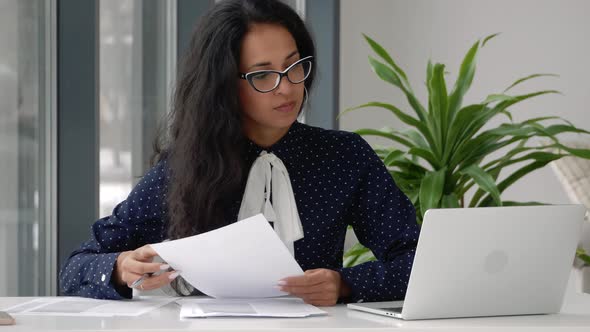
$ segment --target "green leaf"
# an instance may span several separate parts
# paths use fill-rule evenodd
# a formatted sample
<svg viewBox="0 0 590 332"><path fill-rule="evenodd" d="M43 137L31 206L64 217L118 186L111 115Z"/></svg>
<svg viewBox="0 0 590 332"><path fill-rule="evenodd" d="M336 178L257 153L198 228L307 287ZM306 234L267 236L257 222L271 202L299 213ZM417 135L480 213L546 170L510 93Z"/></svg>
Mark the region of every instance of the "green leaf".
<svg viewBox="0 0 590 332"><path fill-rule="evenodd" d="M396 166L401 170L408 173L408 175L412 175L412 176L421 178L428 170L425 168L417 161L405 157L400 159L392 161L390 166Z"/></svg>
<svg viewBox="0 0 590 332"><path fill-rule="evenodd" d="M471 86L475 74L476 62L476 58L480 43L478 40L470 49L465 56L462 62L453 90L449 96L449 123L452 122L458 110L460 109L464 96Z"/></svg>
<svg viewBox="0 0 590 332"><path fill-rule="evenodd" d="M390 68L369 56L369 61L373 69L378 75L380 77L386 81L392 83L403 91L407 98L409 103L422 121L426 121L427 114L423 107L414 95L406 75L402 69L398 66L395 63L386 51L377 43L367 36L363 35L374 51L392 67ZM383 67L390 69L390 73Z"/></svg>
<svg viewBox="0 0 590 332"><path fill-rule="evenodd" d="M531 79L539 77L545 77L549 76L554 77L559 77L559 75L547 73L541 73L537 74L533 74L517 80L503 91L506 92L519 84Z"/></svg>
<svg viewBox="0 0 590 332"><path fill-rule="evenodd" d="M498 127L483 132L475 138L478 139L485 137L495 137L516 136L522 136L530 134L536 131L533 127L522 124L515 124L509 123L511 124L502 124Z"/></svg>
<svg viewBox="0 0 590 332"><path fill-rule="evenodd" d="M561 117L555 116L544 116L546 117L542 117L532 118L522 122L523 124L527 124L534 123L547 120L553 120L562 119Z"/></svg>
<svg viewBox="0 0 590 332"><path fill-rule="evenodd" d="M422 181L420 189L419 198L421 207L422 217L428 209L435 208L439 207L439 203L443 192L443 188L445 180L445 175L446 169L444 168L434 172L430 172L425 175Z"/></svg>
<svg viewBox="0 0 590 332"><path fill-rule="evenodd" d="M419 191L415 191L411 193L405 193L415 206L417 204L419 197Z"/></svg>
<svg viewBox="0 0 590 332"><path fill-rule="evenodd" d="M505 110L503 110L499 112L501 113L499 114L503 114L507 116L512 123L513 119L512 115L509 111Z"/></svg>
<svg viewBox="0 0 590 332"><path fill-rule="evenodd" d="M458 112L456 118L451 124L447 140L445 144L450 147L445 150L442 161L444 163L448 163L452 153L456 151L456 148L460 145L461 139L465 134L467 130L466 129L473 124L478 115L484 111L486 105L477 104L470 105L463 108Z"/></svg>
<svg viewBox="0 0 590 332"><path fill-rule="evenodd" d="M371 250L365 247L361 243L356 243L344 254L343 259L343 267L350 267L354 266L370 261L376 260Z"/></svg>
<svg viewBox="0 0 590 332"><path fill-rule="evenodd" d="M427 122L428 120L428 115L411 91L410 91L403 86L398 76L391 68L369 56L369 61L374 72L383 80L401 89L406 95L410 104L413 108L419 117L422 122L426 122L427 127L433 128L431 122ZM426 132L429 130L425 130Z"/></svg>
<svg viewBox="0 0 590 332"><path fill-rule="evenodd" d="M432 78L433 74L434 67L430 59L429 59L427 64L427 68L426 75L427 73L426 80L426 84L428 87L428 82L430 82Z"/></svg>
<svg viewBox="0 0 590 332"><path fill-rule="evenodd" d="M377 75L381 79L399 88L404 88L402 84L398 75L389 67L370 56L369 57L369 62L373 70Z"/></svg>
<svg viewBox="0 0 590 332"><path fill-rule="evenodd" d="M484 38L483 42L482 43L482 47L484 47L488 41L499 35L501 33L497 33L490 35Z"/></svg>
<svg viewBox="0 0 590 332"><path fill-rule="evenodd" d="M379 102L368 102L370 103L363 104L355 107L349 108L340 113L338 116L339 117L349 112L360 109L372 107L388 109L390 111L399 119L403 122L411 126L416 127L420 127L420 121L417 119L409 115L393 105L385 103Z"/></svg>
<svg viewBox="0 0 590 332"><path fill-rule="evenodd" d="M486 164L483 168L490 174L498 174L504 168L510 165L526 161L537 162L543 165L566 156L565 154L553 153L545 151L537 151L539 150L544 150L552 148L558 148L562 145L558 144L545 146L531 147L524 147L523 142L517 147L511 150L504 156ZM479 190L474 196L469 206L476 206L482 194ZM524 156L518 158L514 158L517 154L532 150L537 152L530 153Z"/></svg>
<svg viewBox="0 0 590 332"><path fill-rule="evenodd" d="M548 205L550 204L539 202L534 201L524 202L507 201L503 201L503 205L506 206L539 206Z"/></svg>
<svg viewBox="0 0 590 332"><path fill-rule="evenodd" d="M431 150L425 149L419 147L413 146L415 147L410 148L407 153L421 158L428 162L434 169L439 168L440 164L439 163L433 154Z"/></svg>
<svg viewBox="0 0 590 332"><path fill-rule="evenodd" d="M563 154L559 154L542 151L536 151L538 152L533 152L521 157L508 159L501 162L496 166L489 171L499 170L508 166L518 163L526 161L549 162L559 159L567 155Z"/></svg>
<svg viewBox="0 0 590 332"><path fill-rule="evenodd" d="M590 150L584 149L572 148L559 144L559 147L564 150L573 155L574 156L586 159L590 159Z"/></svg>
<svg viewBox="0 0 590 332"><path fill-rule="evenodd" d="M409 129L401 132L404 136L408 138L419 147L426 149L430 148L428 144L424 139L424 137L417 132L417 131Z"/></svg>
<svg viewBox="0 0 590 332"><path fill-rule="evenodd" d="M396 107L390 104L378 102L371 102L355 107L349 108L342 112L339 116L341 116L351 111L356 110L363 108L371 107L384 108L390 111L399 119L403 122L418 129L426 139L429 143L431 147L435 147L435 143L432 134L425 123L411 116L400 110Z"/></svg>
<svg viewBox="0 0 590 332"><path fill-rule="evenodd" d="M458 208L460 207L459 200L455 194L453 193L452 193L448 195L443 195L441 203L441 207L444 208Z"/></svg>
<svg viewBox="0 0 590 332"><path fill-rule="evenodd" d="M587 131L583 129L580 129L570 125L558 124L554 125L553 125L546 127L541 127L543 128L543 132L545 135L554 136L563 133L567 133L590 134L590 132ZM537 128L539 128L539 125L536 125Z"/></svg>
<svg viewBox="0 0 590 332"><path fill-rule="evenodd" d="M409 103L417 114L421 121L426 122L428 115L424 108L417 99L409 87L407 87L402 83L398 74L394 70L370 56L369 57L369 62L373 71L383 80L387 82L392 84L402 90L406 96Z"/></svg>
<svg viewBox="0 0 590 332"><path fill-rule="evenodd" d="M590 255L587 254L583 248L578 248L576 251L576 256L583 261L586 266L590 266Z"/></svg>
<svg viewBox="0 0 590 332"><path fill-rule="evenodd" d="M401 158L406 153L400 150L392 150L385 158L383 161L386 166L390 166L392 162Z"/></svg>
<svg viewBox="0 0 590 332"><path fill-rule="evenodd" d="M376 257L374 255L372 251L367 248L367 251L358 256L357 260L355 261L355 265L359 265L367 262L376 261Z"/></svg>
<svg viewBox="0 0 590 332"><path fill-rule="evenodd" d="M410 148L414 146L414 144L406 139L397 134L391 132L373 129L367 128L361 128L363 129L358 129L354 131L356 133L363 136L377 136L387 138L391 140L395 141Z"/></svg>
<svg viewBox="0 0 590 332"><path fill-rule="evenodd" d="M363 35L365 39L376 54L378 55L390 65L397 73L402 79L406 85L406 88L411 91L412 90L406 75L404 71L397 65L385 49L379 44L365 34Z"/></svg>
<svg viewBox="0 0 590 332"><path fill-rule="evenodd" d="M478 188L476 192L473 196L468 206L471 207L475 207L479 201L487 192L484 190L480 188ZM499 176L501 169L502 168L496 168L498 169L487 170L483 169L493 178L494 182L496 182ZM465 195L465 194L470 188L472 186L476 183L475 182L471 177L467 176L466 178L470 179L471 181L462 188L459 191L461 195Z"/></svg>
<svg viewBox="0 0 590 332"><path fill-rule="evenodd" d="M503 94L491 94L493 95L489 95L482 103L483 104L488 104L496 102L506 101L507 100L511 100L515 98L512 96L507 95Z"/></svg>
<svg viewBox="0 0 590 332"><path fill-rule="evenodd" d="M537 96L560 92L553 90L545 90L528 94L516 96L511 100L507 100L497 103L494 107L490 108L484 105L481 105L482 108L478 110L476 106L472 105L465 108L469 111L463 114L464 119L460 120L466 124L461 128L452 128L453 134L457 135L453 142L452 154L456 155L452 159L449 154L444 156L443 161L446 161L451 158L450 165L452 167L458 163L458 159L462 154L457 152L466 150L465 146L468 145L475 146L470 140L486 123L496 115L503 111L508 107L520 102ZM463 108L459 113L458 117L462 115Z"/></svg>
<svg viewBox="0 0 590 332"><path fill-rule="evenodd" d="M511 139L501 140L501 136L487 135L481 135L476 138L469 141L460 149L449 163L450 166L454 168L456 166L458 167L458 171L461 171L473 164L478 164L486 157L492 153L501 149L523 138L519 137L515 137Z"/></svg>
<svg viewBox="0 0 590 332"><path fill-rule="evenodd" d="M492 197L498 206L502 206L502 202L500 198L500 192L497 187L495 182L491 175L487 173L478 166L474 164L464 169L462 173L471 176L481 189L491 194Z"/></svg>
<svg viewBox="0 0 590 332"><path fill-rule="evenodd" d="M382 160L393 150L397 150L397 148L385 147L378 146L374 145L372 147L375 152Z"/></svg>
<svg viewBox="0 0 590 332"><path fill-rule="evenodd" d="M547 94L560 94L561 92L554 90L544 90L532 93L521 95L515 96L514 95L512 99L503 101L499 103L491 110L492 116L496 114L500 111L505 109L519 102L535 97Z"/></svg>
<svg viewBox="0 0 590 332"><path fill-rule="evenodd" d="M547 165L550 161L536 161L528 164L520 168L514 172L505 179L498 184L497 186L500 192L502 192L507 188L513 184L524 176L530 173ZM482 201L478 206L481 207L486 206L490 206L492 199L488 194Z"/></svg>
<svg viewBox="0 0 590 332"><path fill-rule="evenodd" d="M417 191L420 185L421 181L421 179L412 178L408 178L403 175L405 173L393 171L392 170L391 174L395 182L402 191L408 195L408 193Z"/></svg>
<svg viewBox="0 0 590 332"><path fill-rule="evenodd" d="M431 107L430 112L438 124L437 126L434 126L437 131L435 136L439 141L437 146L442 147L446 139L446 135L448 124L448 103L446 85L444 77L444 65L435 63L432 77L428 83L429 93L429 104Z"/></svg>
<svg viewBox="0 0 590 332"><path fill-rule="evenodd" d="M415 112L417 114L421 121L426 122L427 120L428 115L425 109L424 108L417 99L411 92L405 90L404 92L409 103L411 105Z"/></svg>

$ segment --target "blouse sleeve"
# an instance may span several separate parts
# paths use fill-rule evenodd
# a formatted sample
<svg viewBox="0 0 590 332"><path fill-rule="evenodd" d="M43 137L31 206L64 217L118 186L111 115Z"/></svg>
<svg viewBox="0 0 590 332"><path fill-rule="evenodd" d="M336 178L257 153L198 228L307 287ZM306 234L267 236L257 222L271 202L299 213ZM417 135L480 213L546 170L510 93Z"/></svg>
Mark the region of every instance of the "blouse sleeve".
<svg viewBox="0 0 590 332"><path fill-rule="evenodd" d="M122 287L116 286L112 279L112 275L117 257L121 252L138 248L146 244L161 242L165 234L165 200L168 178L166 162L165 159L151 169L140 181L125 200L117 205L110 216L99 219L92 225L90 238L71 254L61 269L59 279L62 292L66 295L80 296L101 299L120 299L132 297L132 290L126 286Z"/></svg>
<svg viewBox="0 0 590 332"><path fill-rule="evenodd" d="M404 298L409 278L419 234L419 230L413 205L406 195L397 187L392 177L383 163L366 141L359 136L355 134L355 145L360 151L356 155L365 156L364 165L355 193L349 216L349 220L360 243L372 250L377 260L348 268L343 268L339 271L342 278L351 288L351 296L343 300L354 302L367 302L400 300Z"/></svg>

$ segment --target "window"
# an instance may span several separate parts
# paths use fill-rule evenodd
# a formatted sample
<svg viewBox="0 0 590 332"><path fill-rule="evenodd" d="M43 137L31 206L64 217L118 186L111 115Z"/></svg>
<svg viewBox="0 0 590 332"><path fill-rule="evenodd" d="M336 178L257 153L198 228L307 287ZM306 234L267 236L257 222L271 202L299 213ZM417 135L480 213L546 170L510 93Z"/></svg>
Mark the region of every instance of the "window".
<svg viewBox="0 0 590 332"><path fill-rule="evenodd" d="M51 225L51 198L53 158L52 119L54 115L51 105L50 81L52 77L51 72L51 15L54 1L30 0L2 0L0 4L0 155L0 229L0 296L24 296L47 295L55 285L55 239L51 237L54 229Z"/></svg>
<svg viewBox="0 0 590 332"><path fill-rule="evenodd" d="M100 97L99 105L100 133L100 184L99 213L101 217L111 214L114 207L127 197L132 188L149 167L149 161L152 151L152 144L158 128L169 108L170 93L175 71L176 46L172 44L175 39L175 32L172 27L177 23L170 13L175 13L174 1L101 0L99 9Z"/></svg>

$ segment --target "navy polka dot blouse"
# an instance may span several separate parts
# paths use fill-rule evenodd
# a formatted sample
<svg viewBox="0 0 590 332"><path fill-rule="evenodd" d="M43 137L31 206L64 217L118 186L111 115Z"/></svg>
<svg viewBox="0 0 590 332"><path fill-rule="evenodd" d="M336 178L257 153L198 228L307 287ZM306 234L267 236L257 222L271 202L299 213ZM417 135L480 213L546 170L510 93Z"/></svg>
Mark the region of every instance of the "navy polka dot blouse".
<svg viewBox="0 0 590 332"><path fill-rule="evenodd" d="M356 134L342 131L327 130L295 122L284 137L266 151L277 155L287 167L304 232L304 238L295 242L295 258L303 270L325 268L339 271L343 280L351 287L352 295L343 301L384 301L404 299L420 229L416 223L415 210L409 199L399 190L382 162L366 141ZM148 172L125 200L116 206L111 215L95 222L91 229L91 238L72 253L60 272L61 289L65 294L104 299L130 298L133 292L127 287L116 287L110 278L119 252L135 249L146 244L164 241L167 233L165 219L166 209L165 200L168 180L167 163L164 159ZM343 245L348 224L352 226L360 242L372 250L378 260L347 268L342 267ZM243 191L228 209L228 219L236 221ZM249 140L248 155L250 166L263 149Z"/></svg>

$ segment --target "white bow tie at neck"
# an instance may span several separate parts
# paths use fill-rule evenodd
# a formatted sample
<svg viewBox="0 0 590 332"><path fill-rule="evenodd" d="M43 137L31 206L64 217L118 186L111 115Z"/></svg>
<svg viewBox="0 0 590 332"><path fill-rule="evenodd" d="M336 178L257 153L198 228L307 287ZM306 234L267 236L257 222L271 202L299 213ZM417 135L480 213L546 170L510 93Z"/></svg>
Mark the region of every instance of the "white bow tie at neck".
<svg viewBox="0 0 590 332"><path fill-rule="evenodd" d="M302 226L298 212L290 179L286 168L281 160L275 154L262 151L258 158L254 162L249 173L246 186L239 213L238 220L242 220L260 213L264 215L266 219L274 223L274 230L293 255L294 255L294 242L304 237Z"/></svg>

